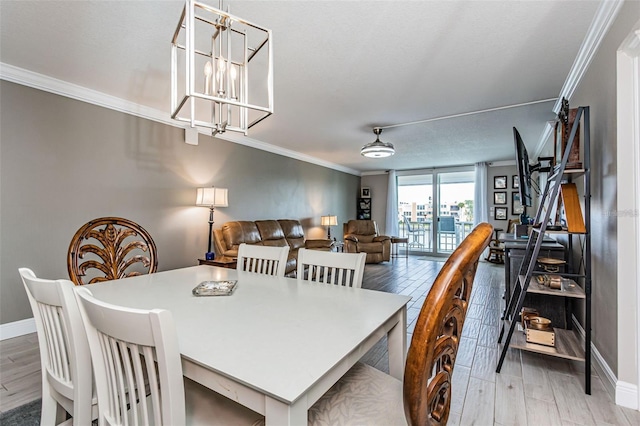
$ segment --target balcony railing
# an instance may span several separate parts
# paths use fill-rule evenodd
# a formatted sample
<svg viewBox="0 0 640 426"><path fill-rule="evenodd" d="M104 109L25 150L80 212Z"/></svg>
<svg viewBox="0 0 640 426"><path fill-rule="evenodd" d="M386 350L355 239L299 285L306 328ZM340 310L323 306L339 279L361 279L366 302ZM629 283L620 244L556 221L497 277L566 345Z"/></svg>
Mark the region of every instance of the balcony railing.
<svg viewBox="0 0 640 426"><path fill-rule="evenodd" d="M415 222L411 222L412 231L410 233L404 221L399 223L399 230L400 236L409 238L407 247L410 252L434 252L433 248L432 233L432 221ZM442 253L453 252L464 238L473 230L473 222L463 221L455 221L455 232L438 232L439 246L437 251Z"/></svg>

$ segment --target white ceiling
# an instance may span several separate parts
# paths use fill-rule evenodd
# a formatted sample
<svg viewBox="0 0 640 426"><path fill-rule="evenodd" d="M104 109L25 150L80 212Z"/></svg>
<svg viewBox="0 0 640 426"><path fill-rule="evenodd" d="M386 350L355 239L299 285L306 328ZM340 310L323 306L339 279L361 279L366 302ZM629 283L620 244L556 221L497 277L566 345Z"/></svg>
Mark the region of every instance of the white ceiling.
<svg viewBox="0 0 640 426"><path fill-rule="evenodd" d="M513 154L512 125L518 128L530 151L535 151L547 121L554 118L552 101L383 130L381 141L394 143L397 155L386 159L370 159L359 156L360 147L376 139L371 128L557 98L601 1L267 1L227 0L231 12L273 30L275 114L249 130L250 141L257 141L359 172L392 169L399 170L469 164L479 161L512 160ZM170 44L184 1L0 1L0 62L32 71L161 111L168 119L170 88ZM217 0L204 0L216 6Z"/></svg>

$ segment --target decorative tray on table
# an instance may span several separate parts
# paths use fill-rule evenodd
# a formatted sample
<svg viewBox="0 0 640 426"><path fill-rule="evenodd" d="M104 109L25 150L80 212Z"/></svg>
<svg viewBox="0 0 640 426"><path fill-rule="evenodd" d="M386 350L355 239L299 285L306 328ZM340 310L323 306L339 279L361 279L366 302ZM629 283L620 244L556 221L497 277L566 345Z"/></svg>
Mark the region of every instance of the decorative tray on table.
<svg viewBox="0 0 640 426"><path fill-rule="evenodd" d="M203 281L192 290L192 294L195 296L220 296L229 295L235 290L237 282L236 280L225 280L221 281Z"/></svg>

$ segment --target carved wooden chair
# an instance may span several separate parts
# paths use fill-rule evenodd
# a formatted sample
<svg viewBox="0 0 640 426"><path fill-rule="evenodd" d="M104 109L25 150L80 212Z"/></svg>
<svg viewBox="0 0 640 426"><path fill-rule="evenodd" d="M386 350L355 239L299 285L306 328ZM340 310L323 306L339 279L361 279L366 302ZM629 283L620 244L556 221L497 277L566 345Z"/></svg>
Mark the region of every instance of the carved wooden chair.
<svg viewBox="0 0 640 426"><path fill-rule="evenodd" d="M504 263L505 248L503 243L499 239L499 233L503 231L501 228L494 229L495 237L490 241L489 246L489 250L485 260L492 263L500 264ZM507 229L506 233L511 233L515 234L515 226L519 223L519 219L510 219L507 225Z"/></svg>
<svg viewBox="0 0 640 426"><path fill-rule="evenodd" d="M365 364L358 363L327 392L309 411L310 424L316 425L335 424L376 424L445 425L448 419L452 393L451 382L458 348L479 258L491 239L492 227L487 223L481 223L465 238L444 264L425 300L416 323L405 366L404 378L402 382L393 377Z"/></svg>
<svg viewBox="0 0 640 426"><path fill-rule="evenodd" d="M80 228L73 237L69 247L67 259L68 272L71 279L76 285L81 285L155 272L157 268L157 250L151 235L141 226L131 220L115 217L104 217L90 221Z"/></svg>

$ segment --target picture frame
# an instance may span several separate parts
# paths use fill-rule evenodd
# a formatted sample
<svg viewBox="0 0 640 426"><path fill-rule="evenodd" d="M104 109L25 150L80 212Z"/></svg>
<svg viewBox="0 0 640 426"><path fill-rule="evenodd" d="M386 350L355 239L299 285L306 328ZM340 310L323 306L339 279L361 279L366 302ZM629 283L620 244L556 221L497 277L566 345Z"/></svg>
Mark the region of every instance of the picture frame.
<svg viewBox="0 0 640 426"><path fill-rule="evenodd" d="M494 207L494 216L495 220L507 220L508 211L508 207Z"/></svg>
<svg viewBox="0 0 640 426"><path fill-rule="evenodd" d="M512 188L515 189L519 189L519 176L517 175L512 175Z"/></svg>
<svg viewBox="0 0 640 426"><path fill-rule="evenodd" d="M494 192L494 204L499 205L506 205L507 203L507 192L505 191L502 191L498 192Z"/></svg>
<svg viewBox="0 0 640 426"><path fill-rule="evenodd" d="M507 189L507 176L494 176L494 189Z"/></svg>
<svg viewBox="0 0 640 426"><path fill-rule="evenodd" d="M370 189L369 187L362 187L361 190L361 198L371 198L371 194Z"/></svg>
<svg viewBox="0 0 640 426"><path fill-rule="evenodd" d="M513 193L512 191L512 203L511 207L512 215L519 215L523 213L524 213L524 207L521 203L520 197L520 193L518 191L514 191Z"/></svg>

